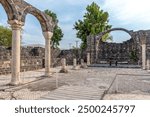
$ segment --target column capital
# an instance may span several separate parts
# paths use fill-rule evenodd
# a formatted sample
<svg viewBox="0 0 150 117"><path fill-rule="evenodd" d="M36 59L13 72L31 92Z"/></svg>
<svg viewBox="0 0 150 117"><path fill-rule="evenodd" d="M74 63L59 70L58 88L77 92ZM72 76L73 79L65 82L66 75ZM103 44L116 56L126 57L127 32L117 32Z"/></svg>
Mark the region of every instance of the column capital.
<svg viewBox="0 0 150 117"><path fill-rule="evenodd" d="M53 34L52 32L48 31L47 32L43 32L43 34L45 38L45 39L50 40L52 38Z"/></svg>
<svg viewBox="0 0 150 117"><path fill-rule="evenodd" d="M9 19L8 24L10 24L12 29L15 30L17 29L21 29L22 26L24 26L24 22L23 22L16 20L10 20Z"/></svg>

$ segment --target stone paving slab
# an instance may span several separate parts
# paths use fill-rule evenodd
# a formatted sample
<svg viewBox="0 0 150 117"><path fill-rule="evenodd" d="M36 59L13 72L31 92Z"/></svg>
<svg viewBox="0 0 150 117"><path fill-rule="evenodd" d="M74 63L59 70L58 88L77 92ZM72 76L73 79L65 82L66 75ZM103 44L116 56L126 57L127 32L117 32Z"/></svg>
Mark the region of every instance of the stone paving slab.
<svg viewBox="0 0 150 117"><path fill-rule="evenodd" d="M103 95L105 91L103 88L103 90L95 87L78 86L77 86L63 86L59 88L40 98L42 100L100 100Z"/></svg>

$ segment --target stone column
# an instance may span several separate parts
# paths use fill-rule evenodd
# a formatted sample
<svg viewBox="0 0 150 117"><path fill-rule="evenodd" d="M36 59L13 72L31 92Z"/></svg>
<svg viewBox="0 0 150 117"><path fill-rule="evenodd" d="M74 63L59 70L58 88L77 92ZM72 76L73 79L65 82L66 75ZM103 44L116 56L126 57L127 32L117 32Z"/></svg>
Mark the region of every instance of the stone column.
<svg viewBox="0 0 150 117"><path fill-rule="evenodd" d="M12 77L11 75L12 79L11 77L11 83L9 84L13 85L17 85L21 83L20 78L20 50L21 34L21 29L23 25L23 23L18 21L19 20L12 20L7 22L11 25L12 31L12 54L11 67L11 71Z"/></svg>
<svg viewBox="0 0 150 117"><path fill-rule="evenodd" d="M147 70L150 70L150 59L147 59Z"/></svg>
<svg viewBox="0 0 150 117"><path fill-rule="evenodd" d="M84 61L85 60L81 59L81 66L84 66Z"/></svg>
<svg viewBox="0 0 150 117"><path fill-rule="evenodd" d="M50 73L51 59L51 39L53 35L53 33L48 31L47 32L43 32L43 34L45 38L45 77L50 77Z"/></svg>
<svg viewBox="0 0 150 117"><path fill-rule="evenodd" d="M145 69L146 69L146 44L144 42L142 45L142 68Z"/></svg>
<svg viewBox="0 0 150 117"><path fill-rule="evenodd" d="M96 62L95 63L99 62L98 61L98 57L99 45L99 39L98 41L96 37Z"/></svg>
<svg viewBox="0 0 150 117"><path fill-rule="evenodd" d="M81 64L80 68L87 68L87 65L85 64L83 59L81 59Z"/></svg>
<svg viewBox="0 0 150 117"><path fill-rule="evenodd" d="M90 65L90 53L87 53L87 65Z"/></svg>
<svg viewBox="0 0 150 117"><path fill-rule="evenodd" d="M66 67L66 59L64 57L61 61L62 67L60 71L60 73L68 73L68 71Z"/></svg>
<svg viewBox="0 0 150 117"><path fill-rule="evenodd" d="M75 59L77 58L73 59L73 69L76 70L77 68L77 59Z"/></svg>

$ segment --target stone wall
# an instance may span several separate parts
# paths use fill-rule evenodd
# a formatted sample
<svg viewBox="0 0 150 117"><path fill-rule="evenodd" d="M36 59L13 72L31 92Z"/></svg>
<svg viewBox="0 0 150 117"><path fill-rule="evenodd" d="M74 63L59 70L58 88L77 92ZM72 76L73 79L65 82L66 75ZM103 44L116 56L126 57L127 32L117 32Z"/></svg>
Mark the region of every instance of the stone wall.
<svg viewBox="0 0 150 117"><path fill-rule="evenodd" d="M131 39L122 43L114 43L102 42L99 44L98 59L97 63L100 63L100 61L109 61L109 60L121 62L128 62L132 63L134 62L138 62L139 58L139 51L136 45L138 45L132 40L134 39ZM137 57L137 59L135 60L131 59L133 58L132 55L134 53L136 53Z"/></svg>
<svg viewBox="0 0 150 117"><path fill-rule="evenodd" d="M44 68L45 66L45 49L41 47L34 47L28 46L30 47L21 47L21 70L22 72L27 71L35 70ZM51 57L51 67L61 66L61 59L63 58L67 59L66 60L67 65L71 65L73 64L73 60L74 58L78 58L78 64L81 58L81 52L78 48L78 50L73 49L69 50L65 50L55 49L52 48ZM11 73L11 48L7 48L0 46L0 75L4 74L8 74Z"/></svg>
<svg viewBox="0 0 150 117"><path fill-rule="evenodd" d="M59 56L57 57L61 59L64 58L66 59L66 64L69 65L73 65L73 59L76 58L77 58L77 63L79 63L82 57L81 54L81 50L79 49L72 49L68 50L62 50Z"/></svg>
<svg viewBox="0 0 150 117"><path fill-rule="evenodd" d="M137 55L138 64L145 66L144 64L148 64L145 62L150 61L150 30L145 30L133 31L129 31L125 29L115 28L110 30L109 30L105 32L102 32L97 35L91 36L93 35L88 36L87 39L87 44L86 53L90 53L90 59L91 64L100 63L100 61L107 61L111 59L113 60L122 61L129 61L133 63L134 62L131 58L131 56L130 56L133 51L135 51ZM101 39L102 39L103 34L105 34L116 30L121 30L127 32L131 37L131 39L125 42L117 44L118 43L102 43ZM142 47L143 42L144 43L146 47L145 51ZM147 55L143 55L143 50L146 54ZM147 65L149 65L150 63ZM143 57L144 56L146 57ZM149 68L150 70L150 67Z"/></svg>
<svg viewBox="0 0 150 117"><path fill-rule="evenodd" d="M41 47L21 47L21 69L22 73L24 71L28 71L40 69L44 68L45 67L44 63L45 65L45 49ZM0 75L4 74L8 74L11 73L11 48L7 48L0 46ZM58 62L55 60L59 59L56 57L60 54L61 50L57 49L52 49L52 65L53 67L55 62L56 63ZM56 66L58 65L57 63Z"/></svg>

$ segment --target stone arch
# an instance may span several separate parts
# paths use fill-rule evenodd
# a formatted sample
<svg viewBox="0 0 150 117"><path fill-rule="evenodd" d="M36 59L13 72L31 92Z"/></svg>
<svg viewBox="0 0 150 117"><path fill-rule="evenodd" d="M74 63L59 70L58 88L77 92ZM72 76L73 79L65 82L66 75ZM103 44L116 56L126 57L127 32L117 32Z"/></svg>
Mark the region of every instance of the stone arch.
<svg viewBox="0 0 150 117"><path fill-rule="evenodd" d="M5 10L8 18L8 20L18 20L18 14L17 9L16 9L14 4L12 0L0 0L0 2Z"/></svg>
<svg viewBox="0 0 150 117"><path fill-rule="evenodd" d="M132 30L130 31L124 28L112 28L112 29L104 31L105 32L101 32L97 35L96 36L97 38L97 42L98 44L100 40L101 41L103 35L104 35L113 31L123 31L127 33L132 37L130 38L134 37L134 34Z"/></svg>
<svg viewBox="0 0 150 117"><path fill-rule="evenodd" d="M112 29L102 32L99 34L106 35L104 34L109 33L113 31L123 31L127 33L132 37L132 31L130 31L124 28L112 28Z"/></svg>
<svg viewBox="0 0 150 117"><path fill-rule="evenodd" d="M23 0L0 0L0 3L4 8L8 17L8 22L11 26L12 30L12 51L11 74L12 74L11 83L13 85L17 85L21 83L20 80L20 43L21 31L23 24L24 26L26 16L27 14L31 14L35 16L39 21L41 25L44 37L45 37L45 75L47 77L51 76L50 75L51 53L50 43L53 33L53 29L55 25L53 22L51 17L47 15L43 12L39 10Z"/></svg>
<svg viewBox="0 0 150 117"><path fill-rule="evenodd" d="M87 44L91 43L90 46L87 47L87 52L90 52L91 54L91 56L93 56L92 60L95 64L98 59L99 45L101 42L102 44L102 36L113 31L123 31L130 35L133 40L133 42L137 42L135 40L135 35L133 31L132 30L130 31L124 28L112 28L112 29L104 31L105 32L100 32L99 34L92 37L94 39L90 39L90 36L88 40L87 39Z"/></svg>
<svg viewBox="0 0 150 117"><path fill-rule="evenodd" d="M24 22L25 22L25 21L27 14L30 14L36 17L41 25L42 30L43 32L47 32L48 31L53 32L53 27L52 18L47 15L41 11L31 6L28 6L25 10L22 15L21 21Z"/></svg>
<svg viewBox="0 0 150 117"><path fill-rule="evenodd" d="M21 13L20 11L21 16L20 18L21 22L25 22L25 21L27 14L31 14L31 15L35 16L41 25L41 26L43 33L43 34L45 38L45 76L48 77L50 76L50 72L51 58L51 40L53 33L53 29L55 25L53 21L52 22L52 17L51 17L47 15L43 12L39 10L31 5L25 2L23 2L23 4L19 5L19 9L21 9ZM22 5L24 5L22 7L24 8L21 8L21 5Z"/></svg>

